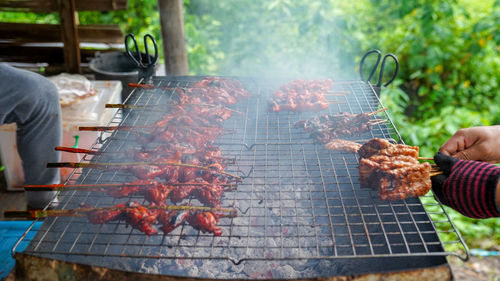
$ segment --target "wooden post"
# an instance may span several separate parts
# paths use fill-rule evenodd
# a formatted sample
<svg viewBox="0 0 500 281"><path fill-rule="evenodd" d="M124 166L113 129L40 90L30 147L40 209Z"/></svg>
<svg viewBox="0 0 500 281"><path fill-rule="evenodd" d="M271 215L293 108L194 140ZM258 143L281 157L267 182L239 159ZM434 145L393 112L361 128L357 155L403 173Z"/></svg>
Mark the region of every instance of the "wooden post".
<svg viewBox="0 0 500 281"><path fill-rule="evenodd" d="M183 8L183 0L158 0L162 34L165 65L167 75L188 75L188 66L187 53L185 41Z"/></svg>
<svg viewBox="0 0 500 281"><path fill-rule="evenodd" d="M72 73L81 73L81 68L80 64L81 58L79 42L78 29L78 16L76 11L75 0L58 0L60 11L60 16L62 31L62 37L64 45L63 49L64 55L64 59L67 72Z"/></svg>

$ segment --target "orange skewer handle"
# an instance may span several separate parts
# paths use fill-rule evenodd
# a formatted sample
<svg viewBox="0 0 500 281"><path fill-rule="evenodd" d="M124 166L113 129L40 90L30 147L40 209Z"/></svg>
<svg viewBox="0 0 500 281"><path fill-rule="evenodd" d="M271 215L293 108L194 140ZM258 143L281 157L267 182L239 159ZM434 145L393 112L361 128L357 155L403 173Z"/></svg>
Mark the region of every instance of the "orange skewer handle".
<svg viewBox="0 0 500 281"><path fill-rule="evenodd" d="M101 154L101 152L99 151L90 150L86 149L79 148L65 147L58 146L54 148L56 149L54 150L59 151L75 153L79 153L94 154Z"/></svg>

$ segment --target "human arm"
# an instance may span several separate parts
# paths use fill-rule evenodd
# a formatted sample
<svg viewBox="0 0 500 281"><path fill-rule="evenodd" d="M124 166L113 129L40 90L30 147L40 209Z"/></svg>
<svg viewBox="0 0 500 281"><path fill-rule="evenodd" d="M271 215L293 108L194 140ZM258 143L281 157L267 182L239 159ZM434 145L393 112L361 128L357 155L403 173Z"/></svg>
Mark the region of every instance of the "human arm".
<svg viewBox="0 0 500 281"><path fill-rule="evenodd" d="M440 201L444 204L471 218L483 218L500 217L500 188L499 184L500 172L500 167L485 162L468 160L460 160L443 154L439 152L434 156L435 162L444 173L431 178L433 191Z"/></svg>
<svg viewBox="0 0 500 281"><path fill-rule="evenodd" d="M493 126L484 126L467 128L458 130L456 133L441 146L440 151L444 154L459 159L484 161L492 163L496 163L500 162L500 125Z"/></svg>

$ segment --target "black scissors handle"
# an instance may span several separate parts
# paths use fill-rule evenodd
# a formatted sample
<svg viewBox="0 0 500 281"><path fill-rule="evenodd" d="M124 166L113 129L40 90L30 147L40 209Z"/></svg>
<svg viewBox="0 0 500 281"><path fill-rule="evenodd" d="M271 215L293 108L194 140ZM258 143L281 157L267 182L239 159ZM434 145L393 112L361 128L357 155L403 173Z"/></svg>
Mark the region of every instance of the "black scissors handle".
<svg viewBox="0 0 500 281"><path fill-rule="evenodd" d="M392 54L387 54L382 58L382 53L378 50L371 50L364 54L360 62L360 76L361 80L365 82L369 82L375 73L380 62L382 60L382 63L380 69L379 77L376 87L382 87L382 80L384 72L386 61L389 58L393 59L395 65L395 69L391 77L383 86L387 86L394 81L395 77L396 77L399 70L399 62L396 56ZM377 55L377 59L371 70L369 76L365 81L363 73L363 68L364 62L367 57L374 53Z"/></svg>
<svg viewBox="0 0 500 281"><path fill-rule="evenodd" d="M147 62L143 61L143 59L137 43L137 41L134 35L129 33L125 37L125 47L127 53L138 67L143 68L148 68L152 65L156 64L158 57L158 47L156 42L153 36L147 33L144 37L144 43L145 51ZM153 44L154 50L154 55L152 59L149 54L148 41L148 37ZM135 54L132 53L128 46L129 40L132 40L134 46Z"/></svg>

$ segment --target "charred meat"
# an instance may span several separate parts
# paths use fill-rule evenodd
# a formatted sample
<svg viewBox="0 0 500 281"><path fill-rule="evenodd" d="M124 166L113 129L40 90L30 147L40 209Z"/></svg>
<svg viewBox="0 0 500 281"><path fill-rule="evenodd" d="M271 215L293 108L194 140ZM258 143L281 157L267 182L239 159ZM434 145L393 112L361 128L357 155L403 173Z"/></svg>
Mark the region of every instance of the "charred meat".
<svg viewBox="0 0 500 281"><path fill-rule="evenodd" d="M314 117L310 119L298 121L295 125L296 128L301 128L308 132L312 138L319 143L325 144L339 138L354 137L361 135L362 133L371 131L372 125L370 121L371 116L367 113L357 114L352 114L343 112L338 114L325 114Z"/></svg>

